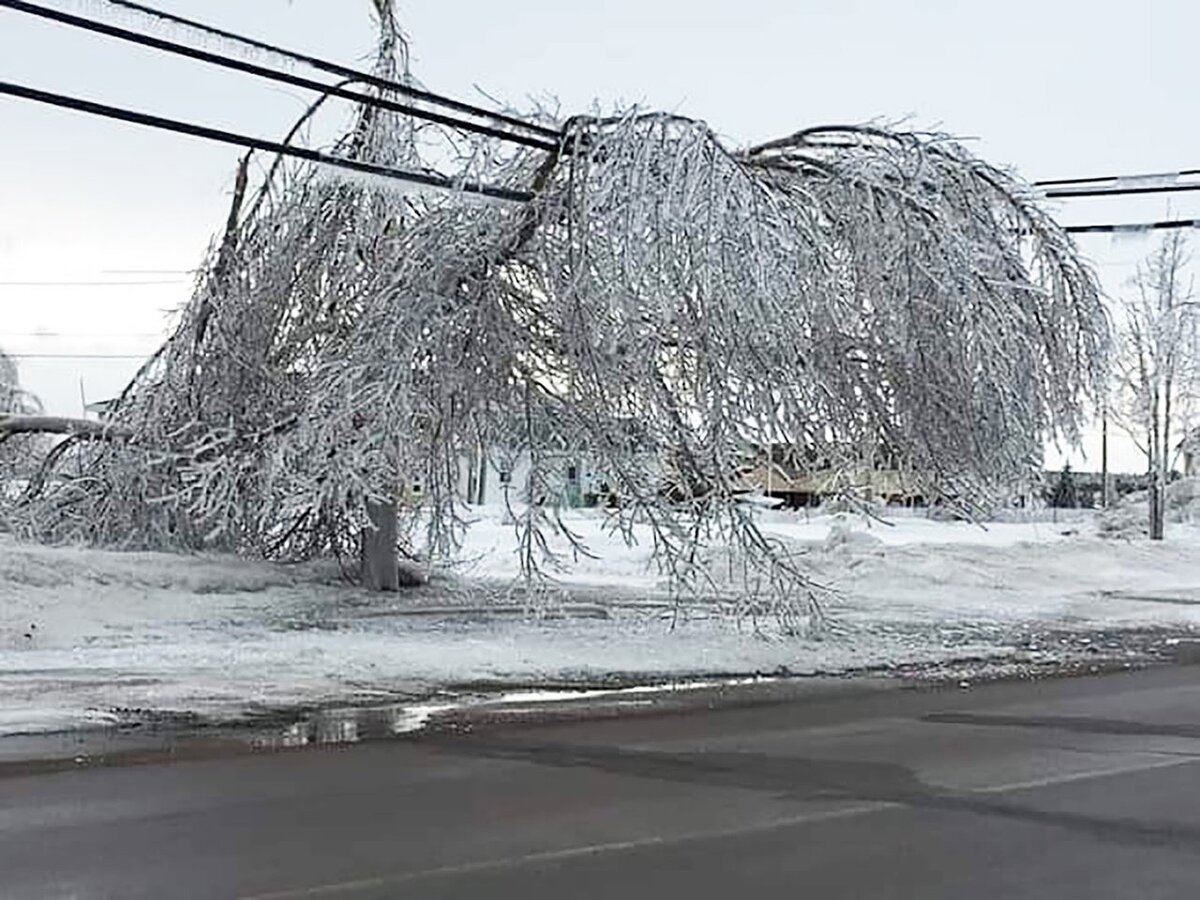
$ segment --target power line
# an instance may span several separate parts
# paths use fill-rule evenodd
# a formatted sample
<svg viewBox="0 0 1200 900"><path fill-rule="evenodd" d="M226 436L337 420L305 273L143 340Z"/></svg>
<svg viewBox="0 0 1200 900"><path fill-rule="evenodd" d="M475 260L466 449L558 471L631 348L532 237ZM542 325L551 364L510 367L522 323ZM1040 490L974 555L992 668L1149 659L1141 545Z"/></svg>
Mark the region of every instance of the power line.
<svg viewBox="0 0 1200 900"><path fill-rule="evenodd" d="M102 269L100 274L113 275L183 275L196 273L198 269Z"/></svg>
<svg viewBox="0 0 1200 900"><path fill-rule="evenodd" d="M96 353L92 354L82 353L77 354L65 353L13 353L5 352L5 356L11 359L25 360L58 359L85 360L144 360L151 354L104 354Z"/></svg>
<svg viewBox="0 0 1200 900"><path fill-rule="evenodd" d="M395 168L334 156L309 149L195 124L139 112L6 82L0 82L0 94L6 94L57 107L237 146L265 151L370 175L516 202L526 202L534 198L530 192L455 180L445 176Z"/></svg>
<svg viewBox="0 0 1200 900"><path fill-rule="evenodd" d="M1137 195L1195 191L1200 190L1200 182L1179 184L1165 184L1123 187L1119 186L1090 188L1086 187L1053 189L1043 192L1046 198L1072 198Z"/></svg>
<svg viewBox="0 0 1200 900"><path fill-rule="evenodd" d="M318 163L384 177L519 202L528 202L534 198L530 192L466 182L460 183L444 176L398 169L332 156L308 149L147 114L0 81L0 93L21 97L50 105L228 144L257 149ZM1069 233L1135 233L1154 230L1200 228L1200 220L1187 219L1127 224L1104 224L1067 226L1063 229Z"/></svg>
<svg viewBox="0 0 1200 900"><path fill-rule="evenodd" d="M519 202L532 200L529 192L456 181L444 176L393 168L337 157L303 148L116 107L0 81L0 92L51 105L219 142L266 151L374 175ZM243 62L17 0L0 0L1 6L170 52L372 105L381 106L442 123L552 150L556 146L369 96ZM415 97L557 136L556 132L541 127L323 61L123 0L108 2L297 60L312 66L365 81ZM1107 196L1200 190L1200 184L1117 187L1121 180L1200 175L1199 169L1154 176L1113 176L1037 181L1035 187L1082 185L1113 181L1114 187L1054 190L1044 193L1049 198ZM1128 233L1179 228L1200 228L1200 220L1167 220L1148 223L1080 225L1064 227L1067 233ZM179 284L183 280L122 282L0 282L4 286L129 286Z"/></svg>
<svg viewBox="0 0 1200 900"><path fill-rule="evenodd" d="M167 280L110 281L105 280L91 281L0 281L0 286L42 287L110 287L147 286L176 285L192 283L184 279Z"/></svg>
<svg viewBox="0 0 1200 900"><path fill-rule="evenodd" d="M486 125L478 124L395 101L382 96L374 96L301 76L275 70L252 63L122 28L20 0L0 0L0 6L76 28L163 51L258 77L392 111L462 130L549 151L557 150L558 143Z"/></svg>
<svg viewBox="0 0 1200 900"><path fill-rule="evenodd" d="M1143 181L1164 178L1176 178L1200 176L1200 169L1192 169L1175 172L1169 172L1128 176L1119 175L1034 181L1033 185L1039 187L1049 187L1090 184L1106 182L1111 182L1114 186L1122 182Z"/></svg>
<svg viewBox="0 0 1200 900"><path fill-rule="evenodd" d="M1200 219L1184 219L1182 220L1163 220L1154 222L1127 224L1102 224L1065 226L1064 230L1069 233L1098 233L1121 234L1137 234L1150 231L1163 230L1200 228Z"/></svg>
<svg viewBox="0 0 1200 900"><path fill-rule="evenodd" d="M138 332L69 332L47 331L28 331L20 332L16 331L0 330L0 338L8 339L9 338L68 339L89 338L113 339L162 338L166 335L162 333Z"/></svg>
<svg viewBox="0 0 1200 900"><path fill-rule="evenodd" d="M276 55L343 78L347 78L451 109L518 127L556 142L560 135L556 130L506 114L487 110L471 104L354 69L326 60L288 50L280 47L128 0L108 0L109 4L137 12L155 18Z"/></svg>

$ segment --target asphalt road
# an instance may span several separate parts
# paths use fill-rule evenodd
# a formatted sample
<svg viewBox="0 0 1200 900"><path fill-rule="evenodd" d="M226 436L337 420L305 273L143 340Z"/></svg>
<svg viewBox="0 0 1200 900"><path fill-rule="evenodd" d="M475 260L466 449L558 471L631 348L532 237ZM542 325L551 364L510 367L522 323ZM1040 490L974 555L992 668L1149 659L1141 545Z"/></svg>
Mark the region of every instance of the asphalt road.
<svg viewBox="0 0 1200 900"><path fill-rule="evenodd" d="M1189 666L1122 675L930 691L868 689L712 712L503 729L343 747L92 768L31 775L7 768L0 779L0 898L530 898L991 898L1193 898L1200 895L1200 668Z"/></svg>

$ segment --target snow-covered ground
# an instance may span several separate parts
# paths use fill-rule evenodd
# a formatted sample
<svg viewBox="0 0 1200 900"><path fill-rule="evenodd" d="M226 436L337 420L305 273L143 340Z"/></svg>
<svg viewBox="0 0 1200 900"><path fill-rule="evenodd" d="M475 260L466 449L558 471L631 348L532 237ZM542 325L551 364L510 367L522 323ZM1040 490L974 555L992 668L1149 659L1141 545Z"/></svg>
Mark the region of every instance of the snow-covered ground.
<svg viewBox="0 0 1200 900"><path fill-rule="evenodd" d="M761 511L764 528L793 544L819 580L838 591L828 606L836 627L820 639L771 639L740 632L727 621L693 618L672 625L660 584L645 545L628 548L605 533L601 514L580 510L571 522L601 558L580 560L560 579L566 601L553 617L529 618L503 588L517 571L513 534L497 510L476 510L458 570L423 588L396 595L367 595L341 583L336 566L279 566L227 558L41 547L0 537L0 734L53 730L108 721L143 712L190 712L221 719L288 705L429 697L444 686L471 683L588 683L618 675L657 679L760 672L840 672L862 667L1010 654L1017 635L1033 630L1200 626L1200 526L1172 525L1162 544L1101 539L1089 521L975 525L904 517L885 525L860 519Z"/></svg>

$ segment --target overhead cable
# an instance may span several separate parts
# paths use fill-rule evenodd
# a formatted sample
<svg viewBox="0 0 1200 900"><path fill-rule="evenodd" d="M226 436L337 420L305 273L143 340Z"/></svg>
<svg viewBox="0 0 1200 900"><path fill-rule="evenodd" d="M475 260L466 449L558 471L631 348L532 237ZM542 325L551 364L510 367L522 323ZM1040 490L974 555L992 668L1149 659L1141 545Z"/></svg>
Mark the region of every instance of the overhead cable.
<svg viewBox="0 0 1200 900"><path fill-rule="evenodd" d="M1192 183L1149 184L1138 186L1084 187L1070 187L1050 189L1043 192L1043 196L1050 199L1062 199L1088 197L1126 196L1196 191L1200 190L1200 182Z"/></svg>
<svg viewBox="0 0 1200 900"><path fill-rule="evenodd" d="M469 121L404 103L281 71L224 55L130 30L22 0L0 0L0 6L72 27L262 78L370 106L389 110L460 130L549 151L557 149L557 142L492 126ZM557 140L557 132L552 132Z"/></svg>
<svg viewBox="0 0 1200 900"><path fill-rule="evenodd" d="M525 202L534 198L530 192L458 180L442 175L390 167L332 155L309 149L210 127L149 114L7 82L0 82L0 93L18 97L57 107L237 146L265 151L364 174L429 186L454 192L460 192L516 202Z"/></svg>
<svg viewBox="0 0 1200 900"><path fill-rule="evenodd" d="M1200 169L1190 169L1173 172L1166 172L1131 175L1120 175L1074 178L1051 180L1040 180L1032 183L1037 187L1053 187L1077 185L1095 184L1108 182L1114 186L1129 185L1134 185L1138 183L1159 182L1166 180L1174 181L1180 178L1200 176Z"/></svg>
<svg viewBox="0 0 1200 900"><path fill-rule="evenodd" d="M142 354L116 354L94 353L4 353L9 359L24 360L127 360L141 360L147 358L152 351Z"/></svg>
<svg viewBox="0 0 1200 900"><path fill-rule="evenodd" d="M169 280L156 280L118 281L106 280L84 281L55 281L51 280L7 281L0 281L0 287L117 287L173 285L191 283L185 279L173 279Z"/></svg>
<svg viewBox="0 0 1200 900"><path fill-rule="evenodd" d="M556 141L560 136L555 129L499 112L489 110L439 94L407 85L369 73L353 69L337 63L293 51L254 39L244 35L225 30L129 0L106 0L109 4L216 37L279 56L340 77L350 79L465 113L498 121Z"/></svg>
<svg viewBox="0 0 1200 900"><path fill-rule="evenodd" d="M1064 226L1064 231L1077 234L1082 233L1128 234L1134 235L1151 231L1177 229L1200 229L1200 219L1177 219L1142 223L1080 225Z"/></svg>

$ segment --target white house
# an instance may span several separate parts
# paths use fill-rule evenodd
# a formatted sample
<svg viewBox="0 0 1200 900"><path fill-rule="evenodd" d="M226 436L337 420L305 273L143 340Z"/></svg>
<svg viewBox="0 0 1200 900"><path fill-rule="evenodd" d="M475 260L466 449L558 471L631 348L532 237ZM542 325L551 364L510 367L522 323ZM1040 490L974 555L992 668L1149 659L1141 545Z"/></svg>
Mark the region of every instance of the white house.
<svg viewBox="0 0 1200 900"><path fill-rule="evenodd" d="M459 494L466 502L479 505L501 505L506 502L525 503L531 499L531 457L528 449L511 450L506 448L491 447L462 457L459 462ZM613 492L613 487L592 455L559 451L544 451L541 458L543 487L539 499L544 501L557 500L563 505L570 507L603 505Z"/></svg>

